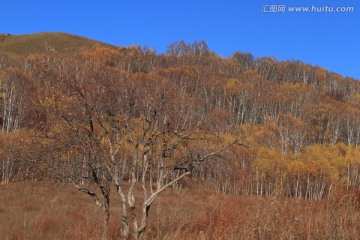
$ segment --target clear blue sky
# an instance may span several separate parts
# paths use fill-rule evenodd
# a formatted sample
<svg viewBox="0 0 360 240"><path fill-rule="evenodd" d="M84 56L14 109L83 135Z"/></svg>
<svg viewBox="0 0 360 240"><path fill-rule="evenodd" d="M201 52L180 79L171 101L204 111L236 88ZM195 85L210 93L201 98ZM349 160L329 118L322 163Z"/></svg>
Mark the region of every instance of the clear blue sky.
<svg viewBox="0 0 360 240"><path fill-rule="evenodd" d="M205 40L213 51L225 57L238 50L252 53L255 57L272 56L280 60L299 60L308 63L321 66L338 73L360 79L360 0L211 0L140 0L40 0L36 1L26 0L0 0L0 33L24 34L48 31L65 32L83 36L119 46L138 45L154 48L160 53L164 52L169 44L174 41L184 40L190 42L197 40ZM355 10L351 13L290 13L287 8L285 13L266 13L262 12L263 5L279 5L278 4L289 6L352 6ZM266 6L265 11L270 9Z"/></svg>

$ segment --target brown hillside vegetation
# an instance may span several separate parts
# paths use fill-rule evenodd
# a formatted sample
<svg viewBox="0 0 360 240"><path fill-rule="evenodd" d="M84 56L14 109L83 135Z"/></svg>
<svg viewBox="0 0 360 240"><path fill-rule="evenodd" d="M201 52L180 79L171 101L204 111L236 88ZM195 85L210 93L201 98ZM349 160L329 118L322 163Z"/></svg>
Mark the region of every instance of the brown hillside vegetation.
<svg viewBox="0 0 360 240"><path fill-rule="evenodd" d="M82 50L92 48L96 46L101 46L103 47L116 48L110 45L81 37L65 33L49 32L42 33L23 35L18 35L4 34L0 35L0 53L6 53L10 55L21 56L32 54L59 53L57 54L72 54Z"/></svg>
<svg viewBox="0 0 360 240"><path fill-rule="evenodd" d="M186 43L182 41L169 44L166 54L157 54L151 49L139 47L117 48L79 37L61 33L43 33L23 36L0 35L0 166L1 188L5 196L13 194L14 204L7 197L0 209L0 216L10 220L13 210L25 221L27 228L18 238L76 238L85 239L92 235L103 238L139 239L143 238L265 239L351 239L359 233L356 223L360 215L356 196L360 186L360 82L324 69L297 61L279 61L271 57L255 58L250 53L236 52L231 57L223 58L210 50L205 41ZM15 231L22 226L14 219L8 222L8 238L16 238ZM48 186L56 197L63 190L64 194L55 199L43 194ZM81 219L84 223L76 224L63 220L70 216ZM39 205L41 196L51 200L51 204ZM29 194L28 182L32 182L33 195ZM71 192L70 185L84 196ZM59 212L59 217L47 213ZM31 226L40 231L33 233ZM26 212L22 216L19 208Z"/></svg>

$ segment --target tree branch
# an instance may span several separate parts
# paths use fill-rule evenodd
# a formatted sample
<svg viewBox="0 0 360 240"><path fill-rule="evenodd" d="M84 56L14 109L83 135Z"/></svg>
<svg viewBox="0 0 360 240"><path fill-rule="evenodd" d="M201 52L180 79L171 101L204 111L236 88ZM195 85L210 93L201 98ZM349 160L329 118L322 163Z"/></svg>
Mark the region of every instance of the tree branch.
<svg viewBox="0 0 360 240"><path fill-rule="evenodd" d="M78 190L84 193L85 193L93 198L96 204L99 208L104 208L104 206L99 199L96 193L93 192L85 188L79 186L73 183L74 187Z"/></svg>
<svg viewBox="0 0 360 240"><path fill-rule="evenodd" d="M159 194L165 190L167 188L171 186L178 181L184 177L191 174L191 172L189 171L187 171L167 184L162 187L158 190L152 194L151 195L144 203L144 206L149 207Z"/></svg>

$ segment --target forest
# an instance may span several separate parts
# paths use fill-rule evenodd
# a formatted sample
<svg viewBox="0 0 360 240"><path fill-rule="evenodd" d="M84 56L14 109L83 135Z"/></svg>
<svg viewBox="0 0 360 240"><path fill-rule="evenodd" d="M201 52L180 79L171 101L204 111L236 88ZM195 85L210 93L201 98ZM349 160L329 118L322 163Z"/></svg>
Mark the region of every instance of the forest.
<svg viewBox="0 0 360 240"><path fill-rule="evenodd" d="M252 54L238 51L227 57L221 57L210 49L205 41L189 43L182 41L171 43L164 54L157 54L155 50L144 47L117 47L62 33L43 33L23 36L0 35L0 172L2 185L33 183L48 183L69 185L96 204L101 211L101 234L108 236L112 203L119 207L119 237L126 239L150 238L147 234L152 207L168 191L196 189L230 197L245 196L262 201L266 198L310 202L351 194L356 198L360 183L360 82L356 79L345 77L324 68L297 61L279 61L272 57L255 58ZM240 236L244 239L268 239L279 235L254 235ZM354 234L360 233L360 229L355 227ZM111 201L113 194L119 199ZM286 236L281 239L294 239Z"/></svg>

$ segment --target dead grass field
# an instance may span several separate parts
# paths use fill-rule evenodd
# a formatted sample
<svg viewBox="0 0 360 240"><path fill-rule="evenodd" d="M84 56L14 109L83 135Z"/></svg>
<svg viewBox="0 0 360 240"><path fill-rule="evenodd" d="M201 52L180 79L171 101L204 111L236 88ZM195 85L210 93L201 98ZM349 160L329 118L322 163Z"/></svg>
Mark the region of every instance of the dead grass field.
<svg viewBox="0 0 360 240"><path fill-rule="evenodd" d="M81 50L88 49L97 46L105 47L115 49L115 47L110 45L86 38L64 33L56 32L45 32L43 33L32 34L22 35L12 35L0 34L0 52L10 54L10 56L22 56L30 54L42 54L51 52L55 52L66 55L75 53Z"/></svg>
<svg viewBox="0 0 360 240"><path fill-rule="evenodd" d="M225 196L217 194L209 190L199 190L195 189L183 190L171 189L165 192L155 203L150 211L150 222L146 235L146 239L360 239L360 211L356 200L353 194L343 194L320 201L254 197L244 196ZM0 239L100 239L102 212L96 207L91 198L69 186L58 183L47 183L12 183L8 185L0 185ZM110 239L116 239L120 236L117 231L120 218L120 211L117 196L113 193L110 226Z"/></svg>

